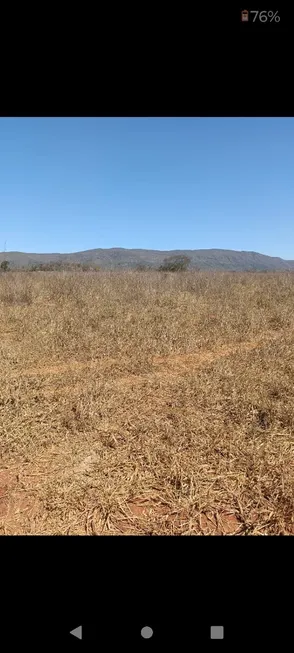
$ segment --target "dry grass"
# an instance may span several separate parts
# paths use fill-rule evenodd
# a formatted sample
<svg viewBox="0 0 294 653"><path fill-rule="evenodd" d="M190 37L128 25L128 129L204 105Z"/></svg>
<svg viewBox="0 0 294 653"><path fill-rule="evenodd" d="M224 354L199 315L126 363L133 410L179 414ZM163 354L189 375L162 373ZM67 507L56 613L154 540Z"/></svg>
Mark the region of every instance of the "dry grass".
<svg viewBox="0 0 294 653"><path fill-rule="evenodd" d="M290 273L185 273L129 272L71 273L13 272L0 275L0 530L7 534L293 534L294 325L294 275Z"/></svg>

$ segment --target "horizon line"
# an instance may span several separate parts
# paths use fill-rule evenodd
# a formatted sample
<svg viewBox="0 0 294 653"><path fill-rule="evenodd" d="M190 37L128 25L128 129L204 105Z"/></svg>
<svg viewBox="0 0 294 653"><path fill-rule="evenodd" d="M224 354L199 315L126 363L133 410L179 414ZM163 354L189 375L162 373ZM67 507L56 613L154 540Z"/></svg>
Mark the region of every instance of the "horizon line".
<svg viewBox="0 0 294 653"><path fill-rule="evenodd" d="M0 252L1 255L17 254L32 255L55 255L66 256L99 250L102 251L109 251L113 250L132 251L157 252L161 253L172 252L197 252L206 251L233 252L251 254L256 254L273 258L277 258L286 261L292 261L292 259L284 259L283 257L269 254L264 254L255 250L248 250L217 248L216 247L191 249L186 248L162 249L157 249L138 247L126 248L128 247L97 247L83 250L79 250L67 252L36 252L20 250L12 250L6 251L5 249Z"/></svg>

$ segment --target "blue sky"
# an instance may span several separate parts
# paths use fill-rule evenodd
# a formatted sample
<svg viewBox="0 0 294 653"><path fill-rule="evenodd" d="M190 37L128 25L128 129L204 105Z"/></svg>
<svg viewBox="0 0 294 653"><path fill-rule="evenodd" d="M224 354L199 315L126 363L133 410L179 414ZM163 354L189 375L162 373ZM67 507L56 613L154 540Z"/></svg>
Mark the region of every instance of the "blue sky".
<svg viewBox="0 0 294 653"><path fill-rule="evenodd" d="M35 118L0 118L0 250L32 252L69 252L97 248L121 247L171 250L216 248L255 251L294 260L294 118Z"/></svg>

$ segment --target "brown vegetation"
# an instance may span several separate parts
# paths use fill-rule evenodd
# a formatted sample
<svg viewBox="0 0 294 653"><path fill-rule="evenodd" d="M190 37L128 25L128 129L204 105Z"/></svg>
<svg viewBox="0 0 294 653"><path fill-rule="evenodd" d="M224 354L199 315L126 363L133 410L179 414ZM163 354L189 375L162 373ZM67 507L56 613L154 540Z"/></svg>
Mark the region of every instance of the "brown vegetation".
<svg viewBox="0 0 294 653"><path fill-rule="evenodd" d="M11 272L0 275L0 532L6 534L293 534L294 409L294 275L286 272L261 275L255 273L147 272L37 272Z"/></svg>

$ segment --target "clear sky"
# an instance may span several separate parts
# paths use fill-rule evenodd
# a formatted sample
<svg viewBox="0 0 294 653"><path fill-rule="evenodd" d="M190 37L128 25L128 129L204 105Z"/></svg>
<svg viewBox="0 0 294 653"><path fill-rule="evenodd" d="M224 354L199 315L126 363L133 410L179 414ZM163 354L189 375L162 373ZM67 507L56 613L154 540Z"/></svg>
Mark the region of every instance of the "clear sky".
<svg viewBox="0 0 294 653"><path fill-rule="evenodd" d="M0 118L0 250L41 253L70 252L96 248L122 247L170 250L216 248L255 251L294 260L294 118L35 118Z"/></svg>

